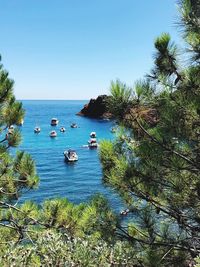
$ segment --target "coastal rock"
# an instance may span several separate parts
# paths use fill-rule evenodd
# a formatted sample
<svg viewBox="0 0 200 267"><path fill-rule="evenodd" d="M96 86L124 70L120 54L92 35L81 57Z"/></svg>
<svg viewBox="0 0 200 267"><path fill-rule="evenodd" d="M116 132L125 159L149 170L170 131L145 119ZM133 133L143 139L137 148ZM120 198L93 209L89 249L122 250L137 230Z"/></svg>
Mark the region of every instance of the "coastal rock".
<svg viewBox="0 0 200 267"><path fill-rule="evenodd" d="M89 103L85 105L81 111L77 113L77 115L90 117L93 118L97 118L108 119L112 118L112 114L108 112L107 105L107 103L109 96L105 95L101 95L94 99L90 99Z"/></svg>

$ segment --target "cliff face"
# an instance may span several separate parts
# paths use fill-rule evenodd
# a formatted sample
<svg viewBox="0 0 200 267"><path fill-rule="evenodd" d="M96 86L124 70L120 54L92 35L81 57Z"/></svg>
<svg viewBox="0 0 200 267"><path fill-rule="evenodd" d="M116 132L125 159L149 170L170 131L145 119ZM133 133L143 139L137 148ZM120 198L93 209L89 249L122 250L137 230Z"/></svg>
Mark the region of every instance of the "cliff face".
<svg viewBox="0 0 200 267"><path fill-rule="evenodd" d="M106 95L100 95L95 99L91 99L88 104L85 105L81 111L77 113L77 115L90 117L95 118L110 118L112 117L111 113L108 112L107 108L107 104L108 96Z"/></svg>

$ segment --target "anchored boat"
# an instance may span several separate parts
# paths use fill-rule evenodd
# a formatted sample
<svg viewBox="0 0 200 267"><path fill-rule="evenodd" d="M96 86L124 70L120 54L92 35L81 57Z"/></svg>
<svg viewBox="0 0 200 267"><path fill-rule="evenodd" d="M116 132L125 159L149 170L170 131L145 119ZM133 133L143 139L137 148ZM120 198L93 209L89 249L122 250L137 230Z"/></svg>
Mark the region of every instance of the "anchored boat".
<svg viewBox="0 0 200 267"><path fill-rule="evenodd" d="M65 127L61 127L60 130L60 132L65 132L66 131Z"/></svg>
<svg viewBox="0 0 200 267"><path fill-rule="evenodd" d="M90 135L91 138L96 138L96 132L91 132Z"/></svg>
<svg viewBox="0 0 200 267"><path fill-rule="evenodd" d="M40 133L41 130L40 127L36 126L34 129L34 133Z"/></svg>
<svg viewBox="0 0 200 267"><path fill-rule="evenodd" d="M91 132L90 135L90 140L88 142L88 147L91 148L97 148L98 146L97 140L96 137L96 132Z"/></svg>
<svg viewBox="0 0 200 267"><path fill-rule="evenodd" d="M76 123L72 123L71 126L71 128L78 128L77 124Z"/></svg>
<svg viewBox="0 0 200 267"><path fill-rule="evenodd" d="M97 144L96 138L91 138L88 142L88 147L91 148L97 148L98 146L98 142Z"/></svg>
<svg viewBox="0 0 200 267"><path fill-rule="evenodd" d="M51 126L55 126L58 125L59 121L57 118L52 118L51 121Z"/></svg>
<svg viewBox="0 0 200 267"><path fill-rule="evenodd" d="M50 137L52 137L52 138L57 136L57 135L56 131L51 131L50 133Z"/></svg>
<svg viewBox="0 0 200 267"><path fill-rule="evenodd" d="M70 150L64 151L64 154L66 161L70 162L74 162L78 160L78 156L75 150L69 149Z"/></svg>

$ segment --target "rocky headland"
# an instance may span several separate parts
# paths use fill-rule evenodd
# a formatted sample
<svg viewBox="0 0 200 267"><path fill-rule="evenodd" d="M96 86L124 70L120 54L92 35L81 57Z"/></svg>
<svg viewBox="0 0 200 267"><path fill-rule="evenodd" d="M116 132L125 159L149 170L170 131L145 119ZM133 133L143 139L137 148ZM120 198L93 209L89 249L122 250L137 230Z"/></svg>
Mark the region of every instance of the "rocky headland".
<svg viewBox="0 0 200 267"><path fill-rule="evenodd" d="M113 117L111 113L109 112L108 111L107 104L109 96L105 95L101 95L94 99L90 99L89 103L85 105L81 111L76 114L82 116L83 116L100 119L110 119Z"/></svg>

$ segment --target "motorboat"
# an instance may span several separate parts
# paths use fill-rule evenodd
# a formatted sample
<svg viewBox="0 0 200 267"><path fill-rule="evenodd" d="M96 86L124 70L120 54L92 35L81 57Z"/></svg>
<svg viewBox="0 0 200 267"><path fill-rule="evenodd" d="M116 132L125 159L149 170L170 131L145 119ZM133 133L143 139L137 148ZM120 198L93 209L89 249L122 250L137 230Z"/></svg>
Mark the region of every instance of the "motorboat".
<svg viewBox="0 0 200 267"><path fill-rule="evenodd" d="M78 156L75 150L69 149L70 150L64 151L64 154L66 161L70 162L74 162L78 160Z"/></svg>
<svg viewBox="0 0 200 267"><path fill-rule="evenodd" d="M40 133L41 130L40 127L36 126L34 129L34 133Z"/></svg>
<svg viewBox="0 0 200 267"><path fill-rule="evenodd" d="M88 142L88 147L91 148L97 148L98 146L96 138L90 138L90 140Z"/></svg>
<svg viewBox="0 0 200 267"><path fill-rule="evenodd" d="M96 132L91 132L90 135L90 140L88 142L88 147L91 148L97 148L98 146L97 140L96 137L96 135L97 137Z"/></svg>
<svg viewBox="0 0 200 267"><path fill-rule="evenodd" d="M52 118L51 121L51 126L55 126L58 125L59 121L57 118Z"/></svg>
<svg viewBox="0 0 200 267"><path fill-rule="evenodd" d="M126 210L122 210L120 213L120 215L129 215L127 214L131 211L128 209L124 209Z"/></svg>
<svg viewBox="0 0 200 267"><path fill-rule="evenodd" d="M96 138L96 132L91 132L90 135L91 138Z"/></svg>
<svg viewBox="0 0 200 267"><path fill-rule="evenodd" d="M76 123L72 123L71 126L71 128L78 128L77 124Z"/></svg>
<svg viewBox="0 0 200 267"><path fill-rule="evenodd" d="M60 130L60 132L65 132L66 131L65 127L61 127Z"/></svg>
<svg viewBox="0 0 200 267"><path fill-rule="evenodd" d="M50 133L50 137L52 137L52 138L57 136L57 135L56 131L51 131Z"/></svg>

